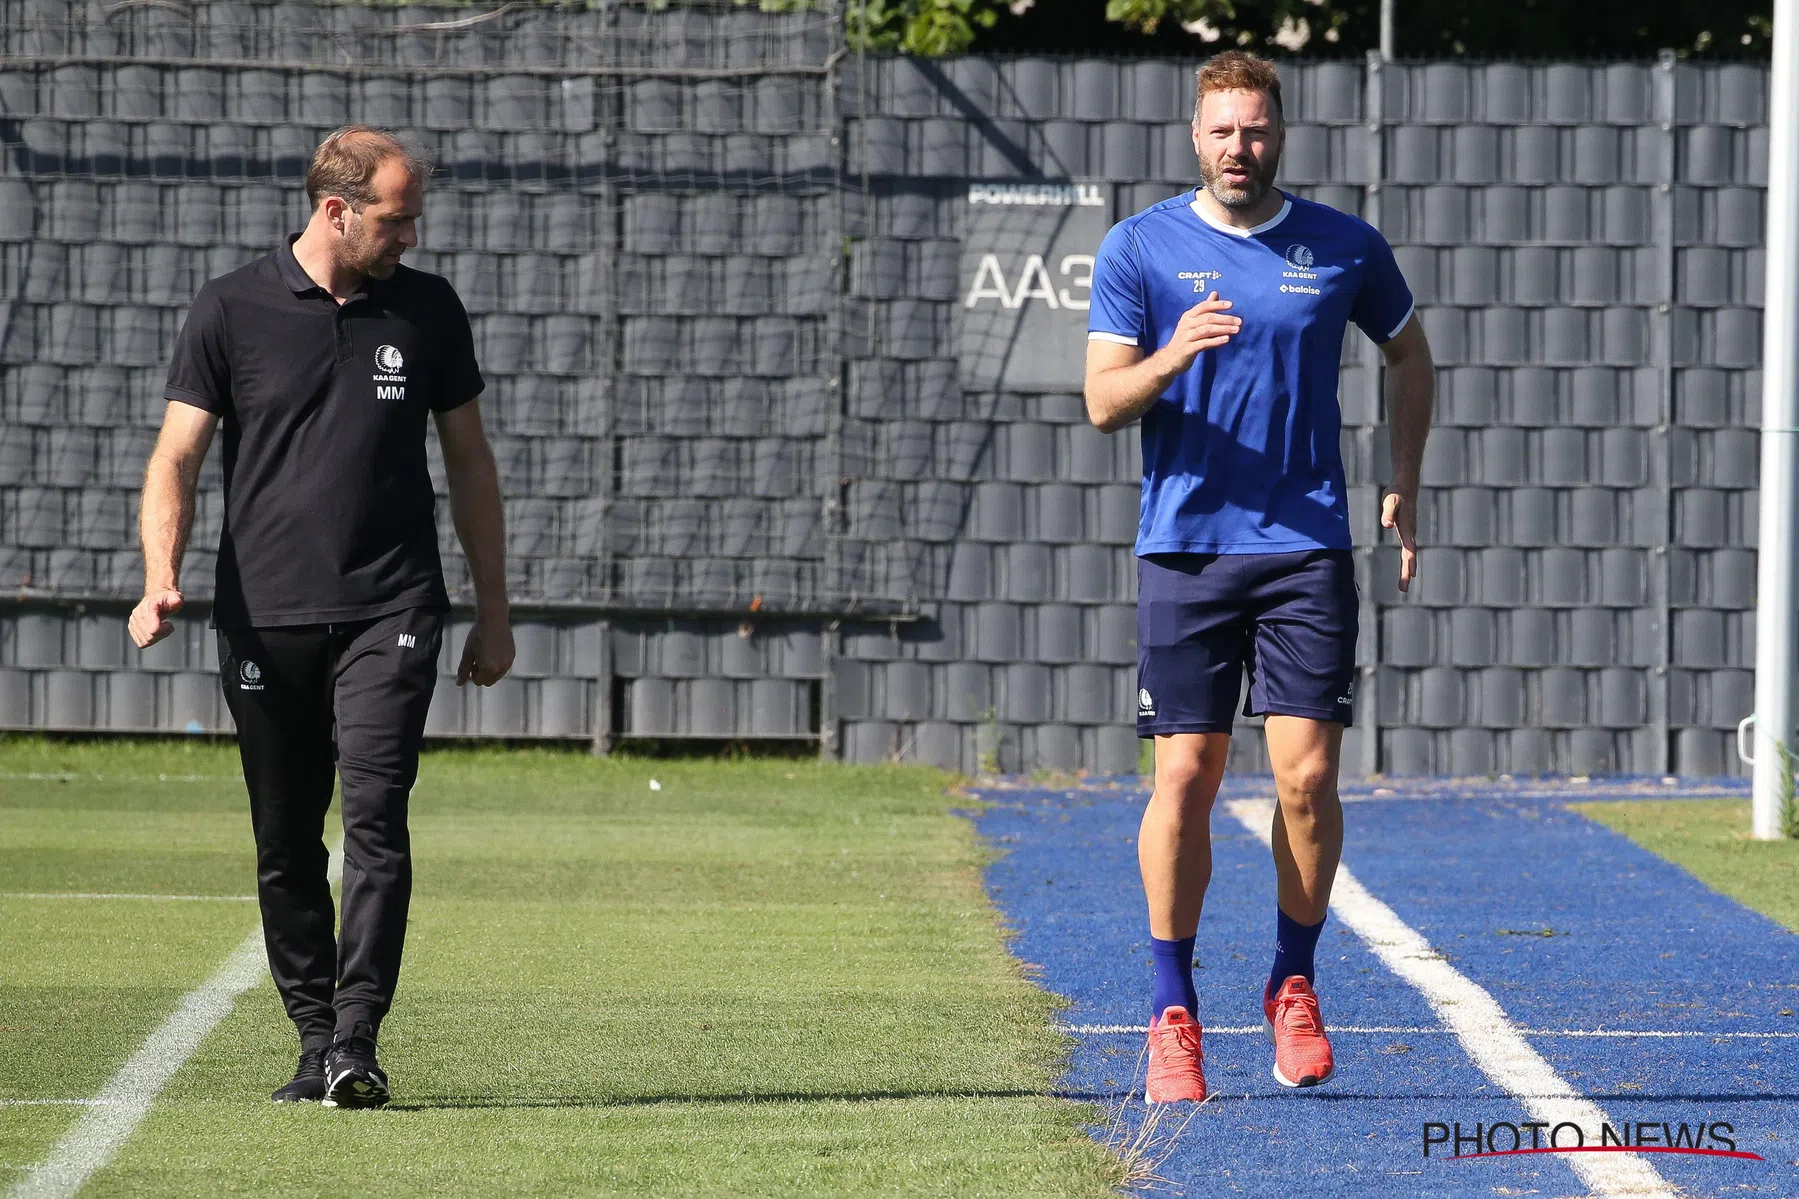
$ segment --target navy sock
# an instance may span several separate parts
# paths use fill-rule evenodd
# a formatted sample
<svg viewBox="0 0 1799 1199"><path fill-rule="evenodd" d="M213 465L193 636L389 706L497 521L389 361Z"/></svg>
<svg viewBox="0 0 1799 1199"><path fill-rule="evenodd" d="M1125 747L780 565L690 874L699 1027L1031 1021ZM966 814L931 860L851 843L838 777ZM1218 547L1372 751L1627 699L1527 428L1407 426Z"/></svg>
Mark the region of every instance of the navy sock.
<svg viewBox="0 0 1799 1199"><path fill-rule="evenodd" d="M1151 936L1151 944L1155 973L1151 1015L1158 1020L1168 1007L1180 1006L1196 1017L1197 999L1192 974L1196 936L1165 941Z"/></svg>
<svg viewBox="0 0 1799 1199"><path fill-rule="evenodd" d="M1311 984L1314 980L1314 960L1316 946L1325 921L1312 925L1302 924L1277 907L1277 939L1274 961L1266 993L1271 998L1287 978L1296 975L1302 976Z"/></svg>

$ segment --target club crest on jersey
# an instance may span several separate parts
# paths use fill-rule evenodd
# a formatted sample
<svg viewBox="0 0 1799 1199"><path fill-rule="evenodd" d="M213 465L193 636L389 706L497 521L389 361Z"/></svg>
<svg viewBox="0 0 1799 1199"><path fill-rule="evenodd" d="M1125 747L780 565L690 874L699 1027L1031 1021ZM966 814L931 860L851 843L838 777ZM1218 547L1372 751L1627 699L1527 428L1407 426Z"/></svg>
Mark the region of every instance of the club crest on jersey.
<svg viewBox="0 0 1799 1199"><path fill-rule="evenodd" d="M1312 269L1315 264L1315 255L1311 248L1301 243L1293 243L1288 246L1284 257L1288 268L1282 272L1282 279L1316 281L1319 277ZM1323 294L1320 289L1307 283L1282 283L1279 290L1283 293L1316 296Z"/></svg>
<svg viewBox="0 0 1799 1199"><path fill-rule="evenodd" d="M405 400L405 389L406 375L398 373L405 367L405 358L398 348L390 344L383 344L376 350L375 357L378 370L372 377L376 385L376 399L401 401Z"/></svg>
<svg viewBox="0 0 1799 1199"><path fill-rule="evenodd" d="M240 680L240 689L248 691L260 691L264 689L261 682L262 672L258 664L253 661L246 660L240 664L239 672Z"/></svg>

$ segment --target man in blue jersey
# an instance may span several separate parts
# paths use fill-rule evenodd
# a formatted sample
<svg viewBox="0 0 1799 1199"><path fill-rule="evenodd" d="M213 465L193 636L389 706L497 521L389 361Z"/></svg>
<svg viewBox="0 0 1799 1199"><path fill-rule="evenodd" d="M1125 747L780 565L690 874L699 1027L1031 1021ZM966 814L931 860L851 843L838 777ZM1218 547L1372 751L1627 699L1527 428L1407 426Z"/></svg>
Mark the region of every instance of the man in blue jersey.
<svg viewBox="0 0 1799 1199"><path fill-rule="evenodd" d="M1400 589L1416 577L1415 517L1421 460L1432 408L1433 364L1410 292L1380 232L1353 216L1281 192L1273 186L1284 138L1279 77L1270 62L1230 50L1199 69L1193 136L1203 186L1121 221L1104 240L1094 268L1085 390L1090 420L1107 433L1142 419L1143 479L1139 537L1139 734L1155 742L1155 784L1138 837L1155 966L1146 1099L1153 1103L1206 1097L1192 970L1193 946L1211 868L1209 823L1245 673L1249 683L1245 715L1262 715L1278 796L1271 837L1278 884L1274 962L1261 1002L1275 1050L1274 1077L1287 1086L1312 1086L1332 1076L1334 1064L1314 988L1313 959L1343 841L1337 786L1342 732L1352 719L1358 600L1339 435L1338 373L1346 326L1352 320L1384 353L1392 470L1381 519L1401 540Z"/></svg>

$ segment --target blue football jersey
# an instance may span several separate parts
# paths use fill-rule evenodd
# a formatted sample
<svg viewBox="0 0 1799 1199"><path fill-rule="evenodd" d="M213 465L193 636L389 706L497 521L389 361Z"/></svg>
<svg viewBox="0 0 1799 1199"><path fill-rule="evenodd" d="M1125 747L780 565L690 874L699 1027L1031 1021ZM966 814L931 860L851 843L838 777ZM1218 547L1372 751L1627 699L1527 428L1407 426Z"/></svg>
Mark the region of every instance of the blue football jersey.
<svg viewBox="0 0 1799 1199"><path fill-rule="evenodd" d="M1411 318L1414 299L1383 236L1368 223L1327 206L1289 196L1275 218L1249 230L1217 223L1189 192L1152 206L1112 227L1095 258L1088 338L1139 346L1147 356L1168 342L1183 312L1216 291L1243 325L1227 345L1201 353L1141 418L1143 477L1137 552L1267 553L1351 547L1351 535L1339 438L1338 372L1347 323L1352 321L1378 344L1394 338Z"/></svg>

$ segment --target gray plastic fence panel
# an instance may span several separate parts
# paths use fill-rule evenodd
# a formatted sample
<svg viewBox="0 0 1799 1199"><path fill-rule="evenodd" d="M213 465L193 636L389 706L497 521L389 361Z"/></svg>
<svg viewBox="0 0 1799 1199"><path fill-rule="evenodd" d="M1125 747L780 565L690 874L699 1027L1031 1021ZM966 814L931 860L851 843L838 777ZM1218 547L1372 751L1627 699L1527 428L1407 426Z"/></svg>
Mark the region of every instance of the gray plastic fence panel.
<svg viewBox="0 0 1799 1199"><path fill-rule="evenodd" d="M406 129L438 157L416 265L451 278L469 309L489 386L482 402L507 496L521 653L516 679L491 693L440 685L429 731L441 736L798 738L854 760L920 760L955 768L1134 770L1136 432L1101 436L1086 423L1081 391L1086 263L1111 221L1193 186L1191 63L845 57L837 12L759 13L719 2L521 11L452 32L406 29L462 10L201 4L121 9L0 1L0 590L0 727L228 732L202 620L144 654L126 644L119 619L142 584L133 526L143 463L161 420L167 350L200 283L263 254L307 215L300 180L319 136L350 118ZM1437 423L1425 464L1423 575L1400 596L1396 551L1375 520L1389 466L1378 352L1352 333L1339 383L1362 607L1357 722L1345 739L1356 772L1736 771L1730 733L1751 699L1766 71L1668 60L1623 64L1284 63L1287 189L1367 218L1393 243L1439 363ZM222 517L217 456L205 469L186 583L205 601ZM439 523L452 593L472 597L446 509ZM1266 766L1252 721L1233 744L1234 768Z"/></svg>

